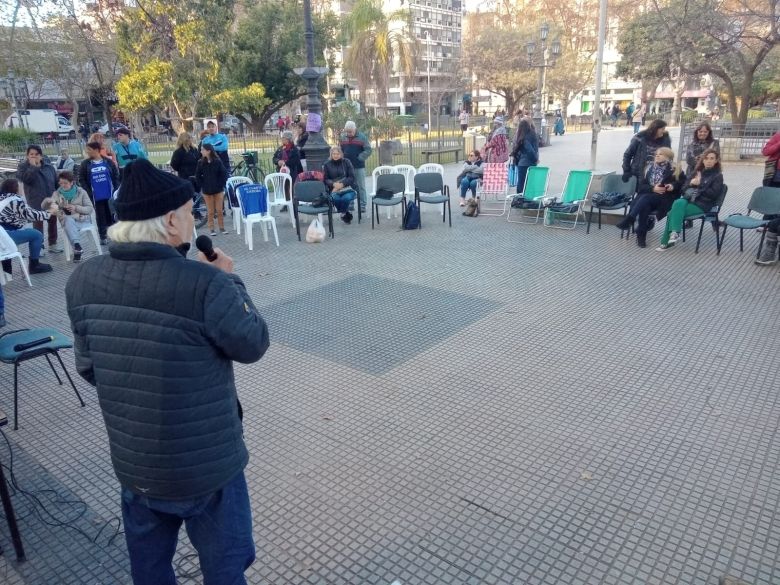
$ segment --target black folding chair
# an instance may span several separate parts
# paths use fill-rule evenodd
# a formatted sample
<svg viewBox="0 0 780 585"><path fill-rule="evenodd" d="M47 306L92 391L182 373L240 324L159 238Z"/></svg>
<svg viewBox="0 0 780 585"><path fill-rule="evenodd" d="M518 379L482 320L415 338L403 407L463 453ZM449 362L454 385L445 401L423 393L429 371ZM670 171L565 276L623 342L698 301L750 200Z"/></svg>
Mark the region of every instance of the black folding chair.
<svg viewBox="0 0 780 585"><path fill-rule="evenodd" d="M446 213L449 209L449 226L452 227L451 218L451 205L449 191L448 187L443 184L443 178L441 174L437 173L420 173L415 175L414 179L415 193L415 199L419 208L421 203L436 204L443 204L442 222L446 221ZM422 223L420 220L420 228Z"/></svg>
<svg viewBox="0 0 780 585"><path fill-rule="evenodd" d="M333 229L333 206L329 196L328 188L323 181L299 181L294 185L292 202L298 240L301 241L299 214L316 215L327 213L329 226L329 234L331 238L335 237ZM319 205L315 206L310 204L322 196L327 203L324 205Z"/></svg>
<svg viewBox="0 0 780 585"><path fill-rule="evenodd" d="M376 179L375 192L372 198L372 229L374 229L374 218L379 226L380 207L388 207L397 205L401 205L402 218L401 225L403 227L405 216L406 199L405 194L405 178L403 174L393 173L389 174L378 175ZM390 197L380 197L376 195L382 190L392 196Z"/></svg>

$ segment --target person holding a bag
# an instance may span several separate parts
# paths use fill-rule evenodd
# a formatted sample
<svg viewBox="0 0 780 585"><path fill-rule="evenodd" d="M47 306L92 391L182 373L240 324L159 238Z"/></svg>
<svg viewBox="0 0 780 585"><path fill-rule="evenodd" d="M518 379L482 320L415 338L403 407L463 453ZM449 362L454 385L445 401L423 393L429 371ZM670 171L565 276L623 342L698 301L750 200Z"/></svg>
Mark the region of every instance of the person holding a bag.
<svg viewBox="0 0 780 585"><path fill-rule="evenodd" d="M223 235L228 233L224 226L223 204L224 198L224 190L228 177L228 173L220 158L211 144L203 143L200 148L202 157L198 162L196 168L196 182L203 194L207 207L208 219L207 217L208 226L211 236L217 236L214 223L214 216L216 215L219 228Z"/></svg>
<svg viewBox="0 0 780 585"><path fill-rule="evenodd" d="M664 251L671 247L679 240L684 220L687 216L703 214L710 210L721 193L724 184L719 155L715 150L710 149L703 152L698 162L693 176L689 177L682 197L674 202L669 213L660 246L655 250Z"/></svg>
<svg viewBox="0 0 780 585"><path fill-rule="evenodd" d="M630 211L616 226L622 230L627 230L636 222L637 245L642 248L646 247L646 233L655 226L649 219L650 213L654 212L659 220L665 217L671 208L673 203L679 196L686 177L679 164L673 168L674 153L671 148L661 147L656 152L653 164L649 166L642 180L637 188L637 196L631 206Z"/></svg>
<svg viewBox="0 0 780 585"><path fill-rule="evenodd" d="M352 163L343 156L343 152L339 146L333 146L330 150L330 159L323 164L324 181L330 192L331 199L338 212L342 214L341 219L348 224L352 221L353 215L349 211L350 203L356 198L355 183L355 175Z"/></svg>
<svg viewBox="0 0 780 585"><path fill-rule="evenodd" d="M527 119L523 118L519 122L513 145L512 153L512 157L517 170L517 194L522 193L525 183L527 173L530 166L537 166L539 159L539 149L538 136Z"/></svg>

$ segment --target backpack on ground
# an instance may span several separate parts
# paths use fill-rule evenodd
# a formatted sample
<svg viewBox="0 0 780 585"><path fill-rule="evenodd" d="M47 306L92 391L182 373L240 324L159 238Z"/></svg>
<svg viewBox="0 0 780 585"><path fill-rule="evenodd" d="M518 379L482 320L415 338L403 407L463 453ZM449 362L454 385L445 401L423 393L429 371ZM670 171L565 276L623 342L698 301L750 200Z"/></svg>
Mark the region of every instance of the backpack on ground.
<svg viewBox="0 0 780 585"><path fill-rule="evenodd" d="M403 227L404 230L411 230L420 228L420 214L418 205L413 201L409 201L407 205L404 224Z"/></svg>
<svg viewBox="0 0 780 585"><path fill-rule="evenodd" d="M465 208L462 215L469 217L477 217L479 214L479 201L475 198L472 197L467 200Z"/></svg>

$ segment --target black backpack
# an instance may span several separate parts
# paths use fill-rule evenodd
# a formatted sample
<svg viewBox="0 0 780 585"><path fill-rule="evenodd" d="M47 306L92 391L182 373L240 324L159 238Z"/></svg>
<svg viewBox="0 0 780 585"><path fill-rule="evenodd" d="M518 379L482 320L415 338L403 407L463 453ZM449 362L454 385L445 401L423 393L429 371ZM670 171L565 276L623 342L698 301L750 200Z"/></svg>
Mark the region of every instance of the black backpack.
<svg viewBox="0 0 780 585"><path fill-rule="evenodd" d="M413 201L409 201L407 205L404 224L403 227L404 230L411 230L420 228L420 217L419 208L417 204Z"/></svg>

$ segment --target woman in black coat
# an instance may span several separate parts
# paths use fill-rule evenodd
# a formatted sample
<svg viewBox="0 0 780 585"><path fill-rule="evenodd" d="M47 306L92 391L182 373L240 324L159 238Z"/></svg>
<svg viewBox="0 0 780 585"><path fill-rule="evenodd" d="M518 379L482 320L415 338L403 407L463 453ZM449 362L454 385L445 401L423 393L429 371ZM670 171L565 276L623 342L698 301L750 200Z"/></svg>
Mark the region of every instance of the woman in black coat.
<svg viewBox="0 0 780 585"><path fill-rule="evenodd" d="M297 180L298 176L303 170L300 156L300 152L293 140L293 133L285 130L282 134L282 146L278 148L273 157L273 164L277 168L277 172L284 167L288 167L293 183Z"/></svg>
<svg viewBox="0 0 780 585"><path fill-rule="evenodd" d="M173 153L170 162L171 166L178 176L184 179L193 180L196 173L197 164L201 157L201 153L193 144L191 134L184 132L178 136L177 147Z"/></svg>
<svg viewBox="0 0 780 585"><path fill-rule="evenodd" d="M207 206L208 220L208 227L212 237L217 235L214 226L214 216L216 215L220 231L224 234L228 233L224 226L223 204L225 184L228 178L227 170L215 151L213 146L209 144L202 144L201 149L202 158L198 161L196 169L196 182L202 193Z"/></svg>
<svg viewBox="0 0 780 585"><path fill-rule="evenodd" d="M641 184L647 165L653 162L656 150L661 147L671 148L671 140L666 130L666 122L657 118L651 122L647 129L635 135L624 154L622 166L623 173L622 177L624 182L628 182L631 175L637 178L637 185Z"/></svg>
<svg viewBox="0 0 780 585"><path fill-rule="evenodd" d="M616 225L622 230L628 229L636 222L635 228L637 239L637 245L642 248L646 247L646 233L655 226L649 217L654 211L658 220L666 216L674 201L679 196L686 177L678 164L676 170L673 165L674 153L671 148L661 147L656 150L653 164L649 165L637 188L637 195L630 207L630 211L622 221Z"/></svg>
<svg viewBox="0 0 780 585"><path fill-rule="evenodd" d="M324 181L328 188L335 207L342 215L342 220L346 223L351 223L352 215L349 211L349 205L356 198L354 169L351 162L344 157L340 147L335 146L330 149L330 159L323 164Z"/></svg>

